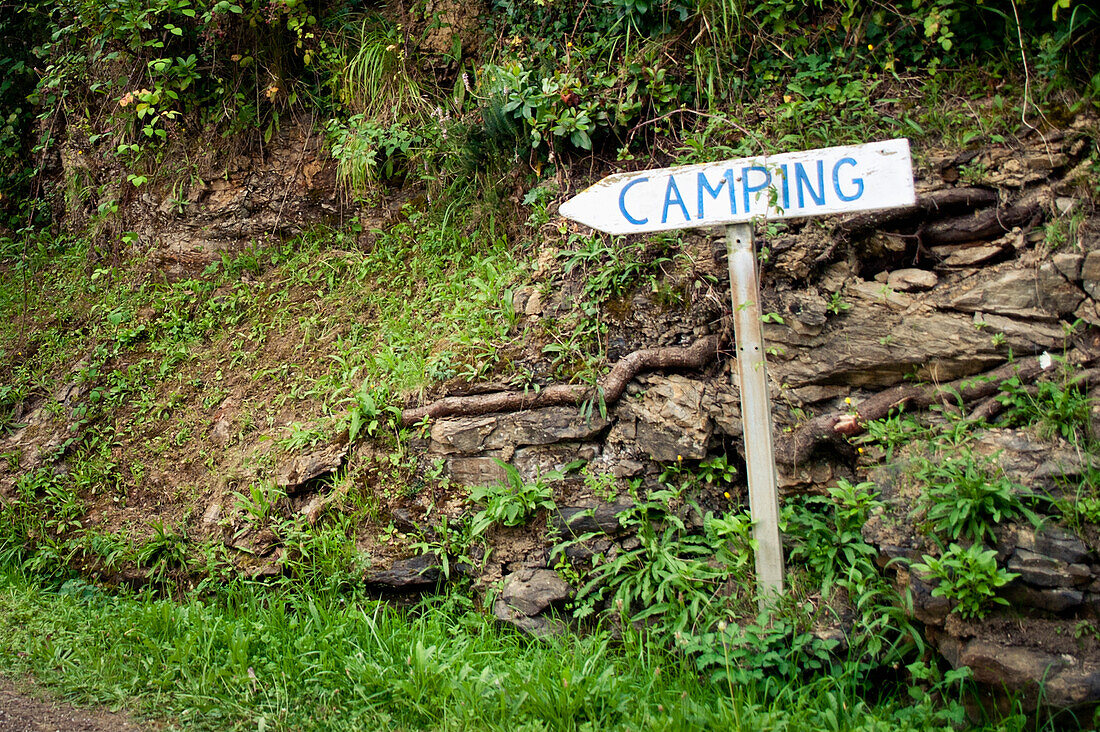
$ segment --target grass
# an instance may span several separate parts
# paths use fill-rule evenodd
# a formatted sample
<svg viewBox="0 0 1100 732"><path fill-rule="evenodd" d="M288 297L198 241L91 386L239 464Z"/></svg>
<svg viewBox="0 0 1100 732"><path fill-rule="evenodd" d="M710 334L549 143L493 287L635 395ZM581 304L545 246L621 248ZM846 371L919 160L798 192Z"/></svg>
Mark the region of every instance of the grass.
<svg viewBox="0 0 1100 732"><path fill-rule="evenodd" d="M176 722L188 729L384 729L589 730L766 729L905 730L950 728L926 689L914 688L915 702L889 691L867 699L850 677L820 677L789 686L764 683L737 686L701 682L689 662L660 650L645 634L627 629L617 641L608 629L538 641L498 627L460 595L429 599L406 611L355 595L315 594L235 583L211 597L190 596L179 602L147 596L115 596L77 579L43 587L36 578L8 569L0 572L0 671L9 674L31 673L77 702L123 707Z"/></svg>

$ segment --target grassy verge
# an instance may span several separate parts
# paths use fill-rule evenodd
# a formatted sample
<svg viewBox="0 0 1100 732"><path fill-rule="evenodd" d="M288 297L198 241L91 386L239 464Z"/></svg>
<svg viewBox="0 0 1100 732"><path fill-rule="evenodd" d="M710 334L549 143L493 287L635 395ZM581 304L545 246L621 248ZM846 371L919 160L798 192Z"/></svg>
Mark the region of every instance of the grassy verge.
<svg viewBox="0 0 1100 732"><path fill-rule="evenodd" d="M946 729L959 707L933 705L933 687L913 687L915 702L902 691L868 702L861 687L845 676L763 681L739 686L701 682L690 664L655 648L642 633L628 632L618 641L606 630L538 642L501 629L457 595L426 601L407 611L366 599L269 591L241 584L215 598L174 600L110 595L77 579L49 589L10 568L0 575L0 673L32 673L79 702L123 706L194 729L500 729L505 730L676 729Z"/></svg>

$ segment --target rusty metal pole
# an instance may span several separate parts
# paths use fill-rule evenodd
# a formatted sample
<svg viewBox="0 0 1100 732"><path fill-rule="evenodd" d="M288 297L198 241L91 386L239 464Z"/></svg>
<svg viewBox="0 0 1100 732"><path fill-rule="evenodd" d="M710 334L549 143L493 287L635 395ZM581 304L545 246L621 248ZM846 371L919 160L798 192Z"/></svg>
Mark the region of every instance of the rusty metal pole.
<svg viewBox="0 0 1100 732"><path fill-rule="evenodd" d="M759 608L763 610L775 601L784 588L784 563L780 532L776 465L774 456L771 405L768 389L756 258L752 224L735 224L727 227L727 243L735 333L736 354L740 388L743 428L751 515L753 520L756 545L755 557Z"/></svg>

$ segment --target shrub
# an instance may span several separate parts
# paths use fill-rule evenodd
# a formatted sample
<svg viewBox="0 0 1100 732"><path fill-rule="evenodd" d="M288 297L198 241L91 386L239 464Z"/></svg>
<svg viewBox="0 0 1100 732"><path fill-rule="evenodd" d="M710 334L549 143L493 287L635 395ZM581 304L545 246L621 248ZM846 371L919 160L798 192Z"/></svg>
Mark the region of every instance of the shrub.
<svg viewBox="0 0 1100 732"><path fill-rule="evenodd" d="M996 561L996 551L976 543L965 549L953 542L940 558L924 555L922 563L913 564L912 569L937 580L937 585L932 591L933 596L944 597L955 604L951 612L956 612L965 619L982 619L989 613L990 603L1009 605L1008 601L995 595L997 590L1019 575L998 568Z"/></svg>
<svg viewBox="0 0 1100 732"><path fill-rule="evenodd" d="M516 468L498 459L496 461L505 472L506 476L504 480L490 486L472 488L469 497L473 503L485 503L485 508L478 512L472 520L471 531L473 537L481 536L492 524L501 524L505 526L516 526L524 524L534 512L541 508L552 509L555 505L552 496L552 489L543 480L555 480L563 477L560 472L552 471L538 478L532 483L526 483Z"/></svg>
<svg viewBox="0 0 1100 732"><path fill-rule="evenodd" d="M1029 494L1025 488L1009 479L991 460L974 455L971 450L965 448L958 451L955 458L946 455L941 462L923 458L917 461L915 478L928 487L922 497L921 504L925 520L934 532L951 540L965 538L977 542L993 537L995 525L1006 519L1025 518L1036 525L1039 520L1037 515L1023 503L1020 496Z"/></svg>

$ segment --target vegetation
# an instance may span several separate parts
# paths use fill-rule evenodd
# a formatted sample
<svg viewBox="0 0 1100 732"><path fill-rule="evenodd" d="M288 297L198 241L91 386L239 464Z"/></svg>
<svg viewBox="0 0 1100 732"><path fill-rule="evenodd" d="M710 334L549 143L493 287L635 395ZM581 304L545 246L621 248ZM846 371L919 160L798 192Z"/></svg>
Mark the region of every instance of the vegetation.
<svg viewBox="0 0 1100 732"><path fill-rule="evenodd" d="M978 543L964 549L957 544L951 544L946 552L940 557L924 556L924 561L913 565L913 569L925 574L938 582L931 594L946 598L954 603L952 611L967 619L981 619L989 612L989 603L1010 604L1004 598L996 597L996 590L1005 585L1017 575L998 568L996 561L996 549L986 549Z"/></svg>
<svg viewBox="0 0 1100 732"><path fill-rule="evenodd" d="M476 49L426 5L363 8L343 0L309 4L296 0L122 0L64 3L48 0L8 1L0 25L5 55L0 58L0 141L5 171L0 196L12 223L47 212L43 196L26 197L33 184L41 194L48 156L63 128L85 130L82 151L113 163L94 177L93 187L172 185L186 172L167 162L200 130L250 134L262 146L297 112L317 110L324 116L342 181L351 193L363 193L381 181L417 180L435 190L453 187L478 170L502 174L521 159L535 172L585 150L628 160L664 147L690 161L747 153L862 140L873 130L918 137L943 135L964 145L983 139L1001 142L1046 112L1036 100L1071 110L1089 107L1100 88L1093 64L1100 39L1100 12L1081 0L1002 4L957 2L881 3L700 0L651 2L558 0L531 7L506 0L490 2L484 21L496 46ZM942 108L912 110L909 100L972 96L994 79L1003 89L973 117ZM762 96L776 108L750 132L745 122ZM1021 68L1026 72L1022 89L1006 87ZM954 74L943 71L970 65L978 73Z"/></svg>
<svg viewBox="0 0 1100 732"><path fill-rule="evenodd" d="M8 568L0 591L0 624L5 674L30 671L79 700L116 706L137 704L145 713L167 716L191 729L453 729L680 729L723 726L728 728L949 729L962 712L957 702L942 707L941 694L957 701L959 677L916 664L922 680L911 688L916 701L902 705L895 699L865 702L847 677L822 677L796 685L700 683L693 665L651 643L647 633L628 629L617 642L605 628L580 637L534 641L496 628L459 596L428 600L406 612L361 597L269 590L238 582L205 599L194 598L181 603L149 597L117 597L78 579L44 589ZM998 729L1024 729L1024 719L1017 716Z"/></svg>
<svg viewBox="0 0 1100 732"><path fill-rule="evenodd" d="M472 33L428 4L284 0L0 0L0 435L40 430L41 455L0 454L0 476L13 486L0 500L0 672L31 672L81 701L130 706L198 728L321 729L949 729L965 724L966 671L944 673L926 651L889 566L884 572L860 529L886 508L874 482L839 477L823 495L787 499L781 516L791 566L788 595L762 613L754 595L752 520L741 504L735 453L667 464L652 490L578 463L583 489L605 500L630 496L617 521L630 540L553 534L558 471L528 482L507 462L503 482L461 490L416 454L431 424L402 425L400 407L410 394L488 381L534 392L555 381L597 385L614 347L607 315L646 290L661 309L685 308L716 284L684 237L612 238L550 225L553 206L584 166L684 163L892 136L963 148L1007 142L1032 128L1100 107L1100 12L1083 0L1017 3L730 0L493 0ZM1100 521L1100 473L1090 466L1071 500L1028 492L969 445L982 424L945 410L931 420L899 415L869 425L865 447L905 462L904 485L915 489L929 552L913 567L968 621L984 618L1011 577L988 546L1005 520L1038 522L1041 508L1081 531ZM303 126L324 137L344 199L385 215L370 225L340 220L291 238L262 237L175 281L163 276L133 223L150 191L181 216L204 157L225 168L238 151L263 153L284 132ZM547 538L555 568L575 586L576 635L536 641L500 630L477 603L494 589L468 585L498 527L527 526ZM1001 425L1032 428L1096 455L1084 378L1062 360L1046 379L1000 384ZM434 556L448 589L402 610L368 598L361 579L373 558L401 552ZM348 447L336 467L312 478L324 503L310 506L275 477L291 455ZM521 322L516 303L560 284L576 306ZM1052 250L1076 237L1074 223L1052 224L1045 233ZM411 526L391 508L416 496L427 506ZM855 306L835 290L824 311L840 319ZM228 463L223 446L248 446L249 466ZM986 173L977 163L960 169L962 180L978 186ZM587 420L607 409L599 392L581 407ZM990 724L1020 730L1031 722L1016 712ZM534 281L534 272L556 266L561 282ZM53 422L27 423L35 406Z"/></svg>

